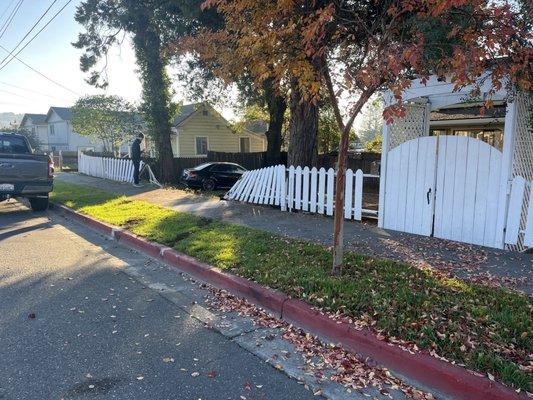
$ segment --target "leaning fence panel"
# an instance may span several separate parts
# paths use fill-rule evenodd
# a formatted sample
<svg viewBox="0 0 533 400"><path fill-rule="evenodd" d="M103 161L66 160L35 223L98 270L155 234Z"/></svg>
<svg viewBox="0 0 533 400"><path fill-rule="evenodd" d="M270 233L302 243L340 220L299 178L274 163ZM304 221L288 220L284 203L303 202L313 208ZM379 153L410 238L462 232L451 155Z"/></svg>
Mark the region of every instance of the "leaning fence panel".
<svg viewBox="0 0 533 400"><path fill-rule="evenodd" d="M240 179L225 195L226 199L258 204L277 206L282 210L300 210L313 213L333 215L334 207L336 174L332 167L328 170L297 166L286 168L282 165L270 167L245 172ZM346 172L346 189L345 202L343 208L344 217L348 219L361 220L363 215L377 216L377 211L363 209L363 194L364 178L376 178L376 175L365 175L361 170L353 171L349 168Z"/></svg>

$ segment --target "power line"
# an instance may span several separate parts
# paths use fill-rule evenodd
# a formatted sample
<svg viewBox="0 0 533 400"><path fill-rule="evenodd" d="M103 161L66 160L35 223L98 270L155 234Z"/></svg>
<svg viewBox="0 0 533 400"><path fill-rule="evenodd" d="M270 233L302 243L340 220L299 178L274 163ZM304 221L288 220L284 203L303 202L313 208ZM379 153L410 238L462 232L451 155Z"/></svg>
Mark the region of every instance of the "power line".
<svg viewBox="0 0 533 400"><path fill-rule="evenodd" d="M32 93L42 96L43 96L56 99L60 99L60 97L55 96L44 93L31 89L26 88L2 81L0 81L0 85L1 84L12 87L17 89L26 91Z"/></svg>
<svg viewBox="0 0 533 400"><path fill-rule="evenodd" d="M10 95L20 97L27 100L34 100L30 98L16 93L1 89L0 88L0 92L9 94Z"/></svg>
<svg viewBox="0 0 533 400"><path fill-rule="evenodd" d="M11 7L15 0L11 0L11 2L9 4L4 10L0 16L0 21L3 18L6 13Z"/></svg>
<svg viewBox="0 0 533 400"><path fill-rule="evenodd" d="M46 15L53 6L57 1L58 0L53 0L51 4L50 5L38 19L30 29L18 43L13 50L14 51L15 51L35 28L39 23ZM8 54L0 63L1 66L4 62L9 56Z"/></svg>
<svg viewBox="0 0 533 400"><path fill-rule="evenodd" d="M19 0L19 1L4 24L3 24L2 28L0 28L2 30L0 33L0 38L2 38L20 8L24 0Z"/></svg>
<svg viewBox="0 0 533 400"><path fill-rule="evenodd" d="M68 0L63 6L63 7L58 10L47 22L30 40L26 42L24 46L18 50L16 54L13 55L13 54L14 49L8 53L13 56L7 62L1 66L0 67L0 71L5 67L21 52L51 23L72 1L73 0Z"/></svg>
<svg viewBox="0 0 533 400"><path fill-rule="evenodd" d="M49 81L62 88L76 95L76 96L80 96L80 94L72 90L58 82L47 76L33 67L31 66L15 55L13 57L25 66ZM0 43L0 49L1 49L11 54L11 52L2 45Z"/></svg>

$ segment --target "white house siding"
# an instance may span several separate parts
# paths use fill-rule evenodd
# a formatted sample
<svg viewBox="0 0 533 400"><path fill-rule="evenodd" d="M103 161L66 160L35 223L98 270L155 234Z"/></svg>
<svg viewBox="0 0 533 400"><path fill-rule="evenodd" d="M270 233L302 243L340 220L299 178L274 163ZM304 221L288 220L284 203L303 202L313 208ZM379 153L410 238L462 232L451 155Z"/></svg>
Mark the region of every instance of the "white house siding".
<svg viewBox="0 0 533 400"><path fill-rule="evenodd" d="M82 136L73 131L71 122L64 120L53 111L48 120L48 146L49 150L63 150L76 151L79 149L85 149L90 148L100 152L103 148L103 144L94 144L89 137Z"/></svg>
<svg viewBox="0 0 533 400"><path fill-rule="evenodd" d="M178 140L172 139L174 155L182 157L196 157L196 137L208 137L208 150L222 152L240 152L240 137L246 136L250 138L250 148L251 152L257 152L264 151L266 139L262 139L256 135L248 134L236 134L227 127L227 123L219 117L215 116L210 109L207 116L200 110L184 121L178 129ZM176 150L179 145L179 154Z"/></svg>

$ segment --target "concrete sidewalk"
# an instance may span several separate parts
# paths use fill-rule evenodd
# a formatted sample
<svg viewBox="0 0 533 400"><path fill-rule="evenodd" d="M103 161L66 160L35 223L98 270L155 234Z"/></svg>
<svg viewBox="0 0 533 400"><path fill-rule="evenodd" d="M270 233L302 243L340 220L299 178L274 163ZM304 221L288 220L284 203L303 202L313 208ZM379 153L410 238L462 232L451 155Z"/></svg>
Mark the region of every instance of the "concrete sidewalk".
<svg viewBox="0 0 533 400"><path fill-rule="evenodd" d="M346 221L344 230L346 249L371 256L405 262L416 265L426 265L457 276L475 281L498 283L521 290L529 294L533 293L533 255L505 251L433 238L380 229L372 222L362 222ZM333 219L315 214L282 212L276 208L224 201L212 196L195 194L191 192L177 189L161 189L151 186L136 189L130 185L87 176L75 173L58 173L57 180L89 186L146 201L180 211L263 230L286 236L309 240L328 245L332 244Z"/></svg>

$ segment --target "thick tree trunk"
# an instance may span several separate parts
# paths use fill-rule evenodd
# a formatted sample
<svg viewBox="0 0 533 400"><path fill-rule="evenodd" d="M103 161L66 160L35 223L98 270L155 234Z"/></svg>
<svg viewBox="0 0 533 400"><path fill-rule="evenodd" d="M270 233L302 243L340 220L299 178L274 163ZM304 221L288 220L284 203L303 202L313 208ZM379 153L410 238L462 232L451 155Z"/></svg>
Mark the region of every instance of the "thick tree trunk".
<svg viewBox="0 0 533 400"><path fill-rule="evenodd" d="M269 114L269 126L266 133L267 139L267 148L265 160L265 166L277 165L281 163L281 155L282 131L285 113L287 106L284 96L279 95L273 86L271 81L267 81L264 86L264 92Z"/></svg>
<svg viewBox="0 0 533 400"><path fill-rule="evenodd" d="M318 119L318 107L310 102L305 100L294 79L291 83L290 112L291 110L290 123L290 134L288 154L288 165L299 166L306 166L311 167L316 165L318 152L317 147Z"/></svg>
<svg viewBox="0 0 533 400"><path fill-rule="evenodd" d="M149 127L149 133L154 141L158 162L158 177L164 182L173 182L178 174L175 168L171 143L171 105L170 82L166 70L166 63L161 56L161 41L156 29L151 24L149 10L143 10L138 20L138 30L134 36L134 46L141 76L143 90L142 95L143 107Z"/></svg>

